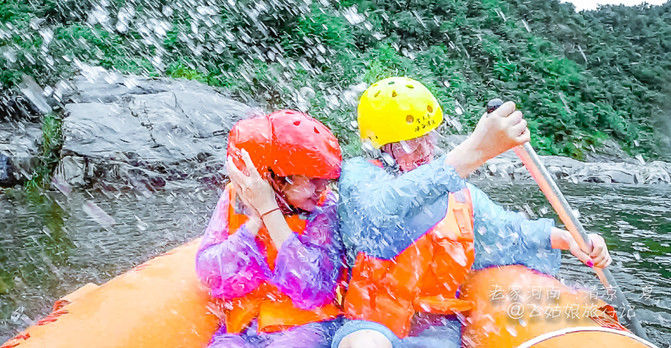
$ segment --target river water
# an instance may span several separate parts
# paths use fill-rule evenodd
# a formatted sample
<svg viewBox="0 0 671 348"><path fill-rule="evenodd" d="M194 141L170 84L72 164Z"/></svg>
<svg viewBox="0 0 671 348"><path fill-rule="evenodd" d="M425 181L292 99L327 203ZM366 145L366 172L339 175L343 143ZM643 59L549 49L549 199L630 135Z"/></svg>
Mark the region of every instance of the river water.
<svg viewBox="0 0 671 348"><path fill-rule="evenodd" d="M218 198L218 189L193 186L177 190L153 192L123 192L73 191L66 196L58 191L29 195L12 191L0 195L0 343L48 313L55 300L89 282L102 283L146 260L199 235L202 231ZM671 300L668 295L671 284L671 186L631 186L580 184L563 184L562 188L573 207L578 209L585 227L604 236L615 260L611 270L629 300L637 309L637 313L653 342L666 347L671 340ZM533 218L553 216L551 210L536 186L531 183L487 182L475 182L495 200L513 209L520 210ZM570 254L564 253L560 277L565 282L597 287L598 283L590 270L572 259Z"/></svg>

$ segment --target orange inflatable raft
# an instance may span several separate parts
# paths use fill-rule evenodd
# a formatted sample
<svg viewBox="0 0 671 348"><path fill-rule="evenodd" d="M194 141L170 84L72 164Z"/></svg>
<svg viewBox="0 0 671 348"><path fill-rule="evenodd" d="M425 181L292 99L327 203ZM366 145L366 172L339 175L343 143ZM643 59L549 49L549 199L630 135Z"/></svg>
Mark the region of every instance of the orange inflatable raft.
<svg viewBox="0 0 671 348"><path fill-rule="evenodd" d="M634 335L621 325L613 308L589 292L573 289L563 284L554 278L534 271L522 266L507 266L486 269L473 272L462 288L462 299L473 301L473 308L467 315L461 343L466 347L598 347L655 347L654 345Z"/></svg>
<svg viewBox="0 0 671 348"><path fill-rule="evenodd" d="M205 347L218 326L218 319L210 309L210 298L205 288L201 286L195 272L195 256L200 240L195 240L148 261L100 286L88 284L71 294L56 302L52 313L2 345L1 348L54 347L92 347L101 348L124 347Z"/></svg>
<svg viewBox="0 0 671 348"><path fill-rule="evenodd" d="M59 347L97 347L101 348L122 347L205 347L218 326L217 308L199 282L195 273L195 255L200 240L195 240L155 258L99 286L88 284L57 302L52 313L5 343L0 348ZM467 323L463 332L463 345L469 347L569 347L574 343L584 347L655 347L633 335L619 324L612 308L600 300L590 299L588 293L572 290L553 278L532 271L522 266L507 266L474 272L462 288L462 298L473 301L475 307L467 316ZM541 297L547 297L549 291L558 291L558 298L552 302L535 298L537 289L541 292ZM547 317L556 306L563 309L557 318ZM578 312L567 312L563 308L578 305ZM524 312L514 305L518 303L525 307Z"/></svg>

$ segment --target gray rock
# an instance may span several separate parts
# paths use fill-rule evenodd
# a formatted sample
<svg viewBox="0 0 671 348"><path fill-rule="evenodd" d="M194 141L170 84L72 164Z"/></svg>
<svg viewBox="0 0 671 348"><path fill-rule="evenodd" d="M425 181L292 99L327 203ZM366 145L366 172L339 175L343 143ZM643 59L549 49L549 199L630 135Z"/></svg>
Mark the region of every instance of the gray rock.
<svg viewBox="0 0 671 348"><path fill-rule="evenodd" d="M135 76L123 76L96 68L91 68L72 81L73 90L64 94L66 116L63 125L64 143L61 154L67 161L59 166L58 180L76 186L95 183L117 186L121 183L135 187L146 186L150 188L164 187L183 180L220 180L224 174L227 135L234 122L260 112L226 97L211 87L194 81L163 79L152 79Z"/></svg>
<svg viewBox="0 0 671 348"><path fill-rule="evenodd" d="M85 180L86 174L86 161L82 157L72 156L67 156L62 158L59 163L54 174L54 182L79 186L82 186L86 184Z"/></svg>
<svg viewBox="0 0 671 348"><path fill-rule="evenodd" d="M80 104L69 104L65 106L66 115L63 126L64 144L62 151L63 155L83 155L91 157L114 159L115 153L127 150L139 153L154 153L149 149L153 144L150 134L141 123L139 119L120 106L115 104L91 103L82 103Z"/></svg>
<svg viewBox="0 0 671 348"><path fill-rule="evenodd" d="M627 154L620 146L617 142L611 139L608 139L597 148L592 148L592 151L586 152L585 157L586 162L612 163L611 162L617 163L621 162L633 164L639 163L636 159Z"/></svg>
<svg viewBox="0 0 671 348"><path fill-rule="evenodd" d="M631 184L636 183L635 166L630 164L620 163L583 163L583 165L570 173L569 172L569 177L575 182L611 183L618 183Z"/></svg>
<svg viewBox="0 0 671 348"><path fill-rule="evenodd" d="M530 180L532 178L525 166L517 156L514 151L510 150L486 162L487 174L498 177L508 177L517 180ZM584 167L584 163L569 158L558 156L541 156L542 162L555 179L562 179L567 177L578 168Z"/></svg>
<svg viewBox="0 0 671 348"><path fill-rule="evenodd" d="M611 183L636 184L636 178L633 172L626 171L622 170L605 170L601 174L611 178Z"/></svg>
<svg viewBox="0 0 671 348"><path fill-rule="evenodd" d="M541 156L541 160L555 180L560 179L566 179L579 168L584 167L584 163L567 157L557 156Z"/></svg>
<svg viewBox="0 0 671 348"><path fill-rule="evenodd" d="M4 154L0 153L0 186L7 187L15 185L20 183L19 178L20 178L17 174L13 164L10 158Z"/></svg>
<svg viewBox="0 0 671 348"><path fill-rule="evenodd" d="M42 137L42 130L39 124L23 121L11 122L0 123L0 186L7 187L22 183L30 178L39 161L40 147L39 147Z"/></svg>
<svg viewBox="0 0 671 348"><path fill-rule="evenodd" d="M513 175L514 179L519 180L528 180L532 179L532 178L529 172L524 165L518 167L514 169Z"/></svg>
<svg viewBox="0 0 671 348"><path fill-rule="evenodd" d="M489 161L485 164L488 174L497 177L507 178L511 178L514 171L515 171L516 163L512 161L506 159L500 158L496 158Z"/></svg>
<svg viewBox="0 0 671 348"><path fill-rule="evenodd" d="M120 183L142 190L177 185L181 182L199 180L218 181L225 175L224 166L227 133L237 120L260 112L228 98L218 90L194 81L146 78L137 76L125 76L96 67L82 66L82 75L72 80L59 83L54 92L55 97L65 103L66 117L63 124L64 144L62 151L63 158L54 176L54 186L65 192L72 186L96 184L119 187ZM557 179L579 182L622 183L668 183L671 166L662 162L642 165L624 153L615 142L611 142L597 152L587 155L591 159L609 163L583 162L560 156L543 156L542 160L552 175ZM509 151L487 162L475 175L520 180L531 180L530 175L513 151ZM441 146L454 147L465 139L465 135L448 135L438 140Z"/></svg>
<svg viewBox="0 0 671 348"><path fill-rule="evenodd" d="M578 161L570 158L559 156L541 156L541 160L555 180L567 180L575 183L580 182L628 184L662 184L671 183L671 163L657 161L641 165L638 161L634 163L616 162L599 163ZM527 170L519 159L515 155L511 156L509 152L486 162L484 168L476 171L472 176L479 177L485 176L518 180L532 180Z"/></svg>
<svg viewBox="0 0 671 348"><path fill-rule="evenodd" d="M550 167L551 166L560 168L571 169L580 167L584 165L584 162L579 161L568 157L558 156L541 156L541 160L546 167Z"/></svg>
<svg viewBox="0 0 671 348"><path fill-rule="evenodd" d="M0 91L0 122L14 122L19 121L38 122L40 118L39 114L31 102L22 95L18 94L12 94L13 91Z"/></svg>
<svg viewBox="0 0 671 348"><path fill-rule="evenodd" d="M647 184L652 184L671 183L671 163L667 163L659 161L655 161L646 166L645 171L641 175L641 182Z"/></svg>
<svg viewBox="0 0 671 348"><path fill-rule="evenodd" d="M24 75L22 80L18 86L18 87L21 92L32 104L33 108L41 114L46 114L52 111L51 106L47 102L42 89L32 77L27 75Z"/></svg>

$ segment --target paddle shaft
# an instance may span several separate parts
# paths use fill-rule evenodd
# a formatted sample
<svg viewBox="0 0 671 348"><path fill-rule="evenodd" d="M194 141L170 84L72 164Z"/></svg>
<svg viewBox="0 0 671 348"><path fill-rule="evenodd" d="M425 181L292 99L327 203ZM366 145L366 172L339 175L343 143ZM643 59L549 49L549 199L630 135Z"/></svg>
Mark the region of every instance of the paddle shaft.
<svg viewBox="0 0 671 348"><path fill-rule="evenodd" d="M591 246L587 244L588 238L586 231L569 205L567 201L550 174L529 142L523 145L515 147L513 150L523 163L562 221L582 251L588 254L591 252ZM618 286L614 278L608 269L593 267L593 269L609 293L614 292L617 299L621 306L626 312L626 316L631 325L632 330L636 335L647 340L647 336L630 304ZM487 113L491 113L504 103L499 99L494 99L489 102L487 106Z"/></svg>
<svg viewBox="0 0 671 348"><path fill-rule="evenodd" d="M514 151L521 160L548 200L582 251L588 254L591 252L591 247L587 243L588 238L587 233L568 203L530 143L525 143L524 145L515 147ZM645 331L638 320L634 311L626 298L618 286L610 271L606 268L602 268L592 267L602 283L609 292L614 291L616 298L626 312L625 316L631 324L632 331L641 338L648 339Z"/></svg>

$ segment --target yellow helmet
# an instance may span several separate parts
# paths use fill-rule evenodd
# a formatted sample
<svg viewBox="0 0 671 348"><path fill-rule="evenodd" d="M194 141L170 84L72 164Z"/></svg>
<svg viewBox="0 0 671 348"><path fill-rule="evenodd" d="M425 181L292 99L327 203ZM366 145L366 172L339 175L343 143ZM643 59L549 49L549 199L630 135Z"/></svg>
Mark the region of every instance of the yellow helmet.
<svg viewBox="0 0 671 348"><path fill-rule="evenodd" d="M362 140L368 140L377 148L390 143L417 138L425 135L439 126L443 119L442 110L437 100L429 90L420 82L404 77L391 77L375 83L366 90L360 99L358 107L358 124Z"/></svg>

